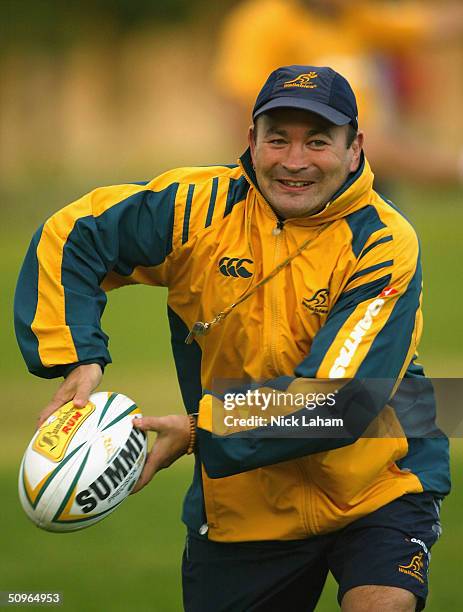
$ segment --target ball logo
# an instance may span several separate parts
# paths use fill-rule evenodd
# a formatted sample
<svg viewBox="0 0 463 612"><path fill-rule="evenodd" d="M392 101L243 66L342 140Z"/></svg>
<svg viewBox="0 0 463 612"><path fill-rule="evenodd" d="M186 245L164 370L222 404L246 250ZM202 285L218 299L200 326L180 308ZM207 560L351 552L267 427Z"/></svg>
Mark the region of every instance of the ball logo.
<svg viewBox="0 0 463 612"><path fill-rule="evenodd" d="M56 448L59 442L59 436L57 435L52 434L48 435L49 434L45 434L39 439L38 440L38 444L41 448L46 449L51 452L52 451Z"/></svg>
<svg viewBox="0 0 463 612"><path fill-rule="evenodd" d="M33 444L33 449L48 459L58 462L63 458L70 443L75 433L81 425L95 409L95 405L91 401L83 408L76 409L71 401L62 407L41 427L37 436Z"/></svg>
<svg viewBox="0 0 463 612"><path fill-rule="evenodd" d="M113 442L111 437L108 436L103 438L103 443L106 453L107 461L109 461L112 456L113 456L117 449L114 447Z"/></svg>
<svg viewBox="0 0 463 612"><path fill-rule="evenodd" d="M125 445L116 456L111 463L100 476L85 489L79 492L76 496L76 502L80 507L82 512L86 514L98 507L98 500L103 501L111 496L115 495L118 489L126 485L132 480L135 469L144 459L144 446L145 434L139 429L133 428L129 437Z"/></svg>
<svg viewBox="0 0 463 612"><path fill-rule="evenodd" d="M222 257L219 262L219 269L221 273L225 276L239 278L237 277L246 278L250 278L254 272L249 271L245 264L251 265L254 263L253 260L247 258L227 257Z"/></svg>
<svg viewBox="0 0 463 612"><path fill-rule="evenodd" d="M67 434L71 433L71 432L75 426L81 419L83 415L80 411L76 411L70 418L66 423L66 424L62 429L63 434Z"/></svg>

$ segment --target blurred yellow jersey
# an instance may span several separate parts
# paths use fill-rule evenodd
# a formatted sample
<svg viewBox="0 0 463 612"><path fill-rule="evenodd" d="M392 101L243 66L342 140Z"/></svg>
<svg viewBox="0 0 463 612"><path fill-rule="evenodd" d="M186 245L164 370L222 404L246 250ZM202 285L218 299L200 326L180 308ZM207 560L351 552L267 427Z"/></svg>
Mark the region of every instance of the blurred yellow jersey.
<svg viewBox="0 0 463 612"><path fill-rule="evenodd" d="M279 66L295 64L329 66L335 69L348 79L356 93L361 125L388 123L394 110L394 93L388 83L389 79L381 68L381 54L402 52L415 46L429 29L429 16L426 11L415 3L400 3L400 12L395 2L372 3L359 0L349 2L333 16L311 9L310 4L293 0L250 0L240 4L225 20L214 70L215 80L222 95L234 99L251 111L256 92L263 84L268 75Z"/></svg>

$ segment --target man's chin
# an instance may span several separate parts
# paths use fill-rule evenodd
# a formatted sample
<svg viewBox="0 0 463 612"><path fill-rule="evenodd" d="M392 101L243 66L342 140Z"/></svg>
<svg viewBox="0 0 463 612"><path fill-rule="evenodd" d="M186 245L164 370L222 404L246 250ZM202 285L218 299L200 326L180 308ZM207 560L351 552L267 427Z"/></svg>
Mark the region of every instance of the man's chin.
<svg viewBox="0 0 463 612"><path fill-rule="evenodd" d="M298 206L295 206L293 201L291 204L285 204L283 203L277 206L273 206L274 211L281 217L284 219L297 218L301 218L310 216L318 213L323 209L323 205L317 202L309 203L302 203Z"/></svg>

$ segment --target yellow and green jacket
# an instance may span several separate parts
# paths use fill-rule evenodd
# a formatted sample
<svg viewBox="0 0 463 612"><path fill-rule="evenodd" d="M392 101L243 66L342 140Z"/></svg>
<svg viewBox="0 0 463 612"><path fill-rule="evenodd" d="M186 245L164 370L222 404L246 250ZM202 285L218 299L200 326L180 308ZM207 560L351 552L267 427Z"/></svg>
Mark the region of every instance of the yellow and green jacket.
<svg viewBox="0 0 463 612"><path fill-rule="evenodd" d="M18 341L30 372L48 378L65 375L79 363L99 363L103 366L111 361L100 322L109 289L135 283L168 287L168 311L173 351L183 399L188 413L199 413L193 482L186 496L183 517L188 526L218 541L297 539L336 530L406 493L433 491L440 497L449 492L448 443L444 435L407 437L397 413L414 414L416 421L433 419L435 409L432 390L414 360L422 328L420 247L413 228L400 212L372 189L373 175L365 158L321 213L302 219L279 220L259 191L248 150L237 165L181 168L166 172L149 182L99 188L54 214L35 234L20 274L15 301L15 322ZM213 415L222 411L223 381L262 383L268 389L309 392L340 378L336 414L342 417L349 435L340 438L321 435L282 437L256 426L245 433L213 430ZM225 310L228 314L205 335L196 335L191 344L184 341L196 321L209 322ZM401 395L401 380L422 379L420 397ZM305 247L266 283L254 288L305 243ZM368 389L357 381L379 381Z"/></svg>

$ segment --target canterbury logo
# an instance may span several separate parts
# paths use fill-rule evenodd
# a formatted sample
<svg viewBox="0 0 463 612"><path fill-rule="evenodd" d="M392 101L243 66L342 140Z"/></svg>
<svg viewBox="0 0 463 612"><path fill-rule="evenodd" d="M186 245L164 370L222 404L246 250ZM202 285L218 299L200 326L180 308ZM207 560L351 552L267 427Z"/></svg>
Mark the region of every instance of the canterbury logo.
<svg viewBox="0 0 463 612"><path fill-rule="evenodd" d="M230 277L235 277L248 278L252 276L253 272L249 271L244 264L252 265L254 263L253 260L246 258L226 257L222 257L219 262L219 269L221 273L225 276Z"/></svg>
<svg viewBox="0 0 463 612"><path fill-rule="evenodd" d="M328 310L328 295L329 297L328 289L319 289L310 299L306 298L303 298L302 303L305 307L314 312L318 314L327 314Z"/></svg>
<svg viewBox="0 0 463 612"><path fill-rule="evenodd" d="M424 582L423 577L424 562L423 561L423 551L413 556L411 562L407 565L398 565L398 571L412 576L422 583Z"/></svg>
<svg viewBox="0 0 463 612"><path fill-rule="evenodd" d="M317 88L316 84L311 81L319 76L317 73L312 71L308 73L302 74L290 81L284 82L284 88L294 87L307 88Z"/></svg>

